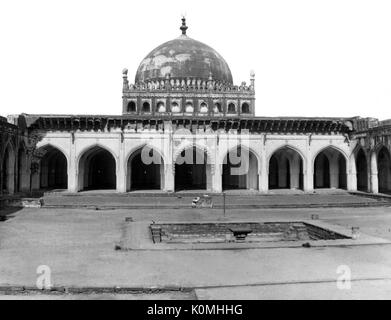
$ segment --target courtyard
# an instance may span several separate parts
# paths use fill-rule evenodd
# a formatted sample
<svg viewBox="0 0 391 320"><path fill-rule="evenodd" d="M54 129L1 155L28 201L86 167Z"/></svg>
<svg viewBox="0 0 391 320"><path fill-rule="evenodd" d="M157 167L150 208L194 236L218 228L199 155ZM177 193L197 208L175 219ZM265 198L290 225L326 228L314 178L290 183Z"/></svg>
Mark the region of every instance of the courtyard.
<svg viewBox="0 0 391 320"><path fill-rule="evenodd" d="M139 208L101 206L100 210L91 206L77 208L58 205L58 200L50 202L51 206L39 208L7 209L0 211L5 221L0 222L0 298L44 298L74 299L78 298L143 299L293 299L382 299L391 298L391 243L391 210L390 205L348 207L358 199L367 199L346 193L341 195L345 200L347 207L305 207L309 198L302 195L295 195L296 206L301 203L301 207L273 208L271 199L281 204L281 199L290 202L289 197L268 197L269 207L238 207L229 202L224 216L222 208L191 208L183 196L178 199L182 206L143 208L139 198ZM193 250L189 248L174 250L114 250L121 238L125 221L130 220L136 223L169 221L250 221L309 220L315 213L319 221L344 228L359 227L360 234L383 239L384 243L373 243L314 247L234 248L227 250ZM38 266L50 267L53 290L40 292L36 288ZM339 289L337 283L339 266L348 266L351 273L351 289ZM312 202L325 202L328 198L339 197L325 194L311 197ZM158 203L174 201L169 196ZM253 202L257 202L257 196L252 196Z"/></svg>

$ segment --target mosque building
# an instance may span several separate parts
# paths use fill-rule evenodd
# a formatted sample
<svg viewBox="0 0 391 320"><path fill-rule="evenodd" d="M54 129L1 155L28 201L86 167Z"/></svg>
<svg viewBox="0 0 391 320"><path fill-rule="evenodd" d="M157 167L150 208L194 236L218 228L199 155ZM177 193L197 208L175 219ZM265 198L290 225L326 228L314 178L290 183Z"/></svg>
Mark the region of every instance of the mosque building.
<svg viewBox="0 0 391 320"><path fill-rule="evenodd" d="M255 73L250 73L250 81L235 85L229 66L222 56L210 47L189 37L185 19L182 19L181 36L162 44L148 54L140 63L133 83L129 82L127 69L123 70L122 115L13 115L0 119L0 165L1 195L23 194L37 191L60 190L73 193L89 190L114 190L121 193L143 190L159 190L163 192L175 192L185 190L200 190L219 193L223 191L239 189L267 192L272 189L290 189L313 192L317 189L333 188L376 193L391 193L391 120L381 121L374 118L255 117Z"/></svg>

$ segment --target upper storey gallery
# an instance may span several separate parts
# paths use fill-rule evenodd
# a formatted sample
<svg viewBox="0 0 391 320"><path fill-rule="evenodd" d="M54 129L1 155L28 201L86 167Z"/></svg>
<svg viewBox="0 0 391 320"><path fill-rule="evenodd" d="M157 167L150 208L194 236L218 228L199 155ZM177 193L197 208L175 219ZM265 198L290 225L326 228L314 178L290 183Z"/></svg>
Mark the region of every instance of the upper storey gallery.
<svg viewBox="0 0 391 320"><path fill-rule="evenodd" d="M177 38L158 46L145 57L138 68L134 84L130 84L128 80L128 69L123 69L123 115L129 115L162 116L166 115L179 116L218 116L243 117L254 116L255 93L254 88L254 72L251 73L250 86L243 81L240 86L234 85L230 69L223 57L212 48L187 36L187 28L185 18L183 18L181 28L182 34Z"/></svg>

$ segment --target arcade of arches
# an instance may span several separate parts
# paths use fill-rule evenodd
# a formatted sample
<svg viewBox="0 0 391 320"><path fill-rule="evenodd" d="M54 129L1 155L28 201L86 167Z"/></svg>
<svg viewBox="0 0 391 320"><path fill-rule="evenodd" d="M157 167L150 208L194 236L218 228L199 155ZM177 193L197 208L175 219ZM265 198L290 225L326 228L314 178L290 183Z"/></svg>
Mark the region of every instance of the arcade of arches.
<svg viewBox="0 0 391 320"><path fill-rule="evenodd" d="M329 147L324 150L317 155L315 159L314 166L314 188L334 188L347 189L347 166L345 158L341 152L333 148Z"/></svg>
<svg viewBox="0 0 391 320"><path fill-rule="evenodd" d="M63 152L51 145L37 150L41 153L37 172L33 172L27 157L25 148L22 144L15 153L13 145L8 143L1 156L1 194L11 194L30 190L41 190L68 189L68 164L67 159ZM95 146L82 153L78 162L78 172L77 177L78 191L89 190L118 190L117 177L117 161L111 152L100 146ZM172 185L175 191L186 190L206 190L213 191L214 175L207 153L200 148L192 147L181 152L177 158L172 172L174 179ZM238 189L251 190L260 190L260 162L258 158L253 152L243 148L238 148L228 152L224 158L221 167L221 191ZM289 147L283 147L272 153L267 164L267 175L268 189L294 189L305 190L305 163L302 155L294 149ZM146 165L142 159L142 147L129 154L126 167L126 191L145 190L167 190L166 175L170 173L166 171L163 159L160 153L153 149L149 150L148 157L154 160ZM391 193L391 152L384 146L368 154L363 148L357 148L353 156L355 167L354 172L357 184L357 190L366 192L371 191L373 178L371 172L375 172L378 183L378 192L385 193ZM312 164L313 168L313 189L331 188L348 189L348 161L342 152L332 147L328 147L317 154ZM248 152L247 162L237 162L243 152ZM194 164L185 160L190 156L191 161L195 159Z"/></svg>

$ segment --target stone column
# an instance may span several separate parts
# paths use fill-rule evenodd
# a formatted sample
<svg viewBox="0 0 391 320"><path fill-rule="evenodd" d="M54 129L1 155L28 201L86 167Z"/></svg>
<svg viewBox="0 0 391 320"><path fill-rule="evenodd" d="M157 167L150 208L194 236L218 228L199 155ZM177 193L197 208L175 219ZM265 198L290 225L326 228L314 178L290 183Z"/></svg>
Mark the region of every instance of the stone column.
<svg viewBox="0 0 391 320"><path fill-rule="evenodd" d="M370 160L370 192L374 193L378 193L379 192L378 181L378 175L377 156L375 151L373 152L372 152Z"/></svg>
<svg viewBox="0 0 391 320"><path fill-rule="evenodd" d="M165 169L165 176L164 191L170 192L174 192L175 190L175 178L172 164L168 164L167 166L166 164L164 165Z"/></svg>
<svg viewBox="0 0 391 320"><path fill-rule="evenodd" d="M213 180L213 184L212 188L213 192L221 193L223 191L222 188L222 164L220 164L216 163L214 170Z"/></svg>
<svg viewBox="0 0 391 320"><path fill-rule="evenodd" d="M266 153L265 148L262 149L261 158L261 162L258 168L259 190L259 191L264 192L268 192L269 188L268 172L268 168L269 164L267 162L267 157Z"/></svg>
<svg viewBox="0 0 391 320"><path fill-rule="evenodd" d="M70 146L69 158L68 169L68 191L74 193L78 192L79 190L79 185L78 172L79 170L77 161L76 156L76 146L74 141L71 141Z"/></svg>
<svg viewBox="0 0 391 320"><path fill-rule="evenodd" d="M27 153L24 153L22 163L23 163L21 167L22 167L20 172L19 173L19 179L20 183L19 185L20 191L24 192L28 192L30 188L30 161L29 157Z"/></svg>
<svg viewBox="0 0 391 320"><path fill-rule="evenodd" d="M356 164L354 155L352 155L351 159L350 164L347 175L347 187L348 191L357 191L357 175Z"/></svg>
<svg viewBox="0 0 391 320"><path fill-rule="evenodd" d="M119 155L117 167L116 172L117 175L116 180L116 188L117 192L125 193L127 191L126 188L126 161L125 156L126 158L125 151L125 144L122 140L121 133L119 136Z"/></svg>
<svg viewBox="0 0 391 320"><path fill-rule="evenodd" d="M312 160L312 154L310 146L308 142L306 154L306 159L303 159L303 172L304 176L303 183L304 191L307 192L312 192L314 189L314 163Z"/></svg>
<svg viewBox="0 0 391 320"><path fill-rule="evenodd" d="M212 169L212 165L210 164L206 164L206 190L208 191L212 191L213 187L213 182Z"/></svg>

